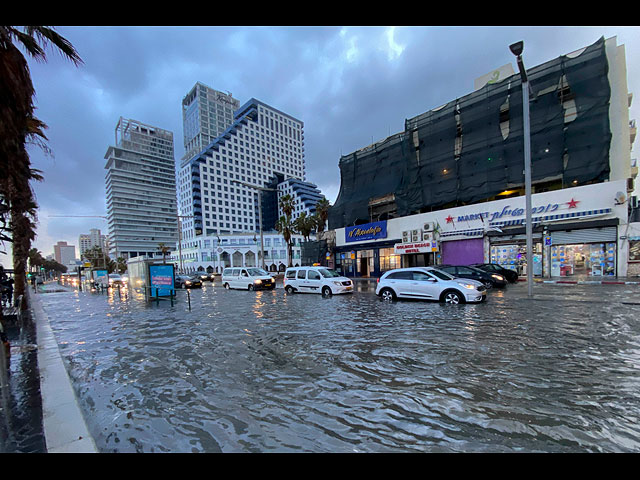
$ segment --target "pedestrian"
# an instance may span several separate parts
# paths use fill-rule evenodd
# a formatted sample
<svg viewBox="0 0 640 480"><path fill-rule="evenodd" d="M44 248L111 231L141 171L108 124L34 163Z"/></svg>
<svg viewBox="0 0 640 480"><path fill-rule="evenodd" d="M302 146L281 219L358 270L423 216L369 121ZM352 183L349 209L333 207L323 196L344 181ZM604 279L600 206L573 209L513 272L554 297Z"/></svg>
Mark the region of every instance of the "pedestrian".
<svg viewBox="0 0 640 480"><path fill-rule="evenodd" d="M6 278L5 274L5 280L0 280L0 285L2 292L2 303L8 306L12 306L13 288L14 282L13 278Z"/></svg>

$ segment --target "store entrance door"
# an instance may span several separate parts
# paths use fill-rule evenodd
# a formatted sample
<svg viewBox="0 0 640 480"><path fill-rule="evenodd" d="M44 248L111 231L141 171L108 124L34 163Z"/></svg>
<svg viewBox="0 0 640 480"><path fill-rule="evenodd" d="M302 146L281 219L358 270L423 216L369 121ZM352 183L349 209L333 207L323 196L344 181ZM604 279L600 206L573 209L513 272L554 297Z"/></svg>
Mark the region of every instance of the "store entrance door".
<svg viewBox="0 0 640 480"><path fill-rule="evenodd" d="M616 244L613 242L606 243L575 244L569 245L553 245L550 252L551 258L551 276L616 276Z"/></svg>

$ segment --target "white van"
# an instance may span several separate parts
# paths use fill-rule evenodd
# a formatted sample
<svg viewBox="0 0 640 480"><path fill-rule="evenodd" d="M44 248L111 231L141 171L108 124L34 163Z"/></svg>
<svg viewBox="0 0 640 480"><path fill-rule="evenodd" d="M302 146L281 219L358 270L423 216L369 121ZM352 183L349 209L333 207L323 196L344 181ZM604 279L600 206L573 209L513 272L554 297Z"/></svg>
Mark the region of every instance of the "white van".
<svg viewBox="0 0 640 480"><path fill-rule="evenodd" d="M325 295L347 293L353 292L353 282L349 279L340 275L334 271L322 266L310 266L304 267L287 268L284 277L284 287L287 293L301 292L302 293L321 293Z"/></svg>
<svg viewBox="0 0 640 480"><path fill-rule="evenodd" d="M267 272L261 268L251 267L232 267L225 268L222 274L222 285L227 289L241 289L248 290L271 289L275 289L275 279Z"/></svg>

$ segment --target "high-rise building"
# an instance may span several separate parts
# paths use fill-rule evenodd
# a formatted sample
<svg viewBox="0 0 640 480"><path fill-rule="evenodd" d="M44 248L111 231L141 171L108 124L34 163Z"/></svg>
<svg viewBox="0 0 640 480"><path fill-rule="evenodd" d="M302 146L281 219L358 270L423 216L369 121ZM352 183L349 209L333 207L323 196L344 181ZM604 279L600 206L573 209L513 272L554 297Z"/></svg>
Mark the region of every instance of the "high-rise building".
<svg viewBox="0 0 640 480"><path fill-rule="evenodd" d="M66 266L73 262L76 258L76 253L75 246L71 245L68 245L66 241L60 241L54 245L54 255L55 261L61 264Z"/></svg>
<svg viewBox="0 0 640 480"><path fill-rule="evenodd" d="M107 252L107 236L102 234L101 233L100 229L90 229L90 234L80 234L79 239L79 244L80 256L82 256L86 250L96 247L100 247L103 251Z"/></svg>
<svg viewBox="0 0 640 480"><path fill-rule="evenodd" d="M205 148L231 125L234 111L240 106L240 101L234 98L230 92L224 93L198 82L182 100L183 129L185 153L181 163L187 161Z"/></svg>
<svg viewBox="0 0 640 480"><path fill-rule="evenodd" d="M232 124L202 150L181 164L178 181L178 196L182 227L182 244L178 246L183 253L183 261L194 263L193 267L207 267L227 254L224 237L229 236L229 244L236 239L244 243L243 235L257 249L254 239L260 230L259 219L260 207L263 214L263 231L272 231L276 221L268 221L270 217L277 217L277 194L290 189L296 204L296 213L302 212L301 208L311 208L307 196L302 195L303 184L309 192L320 195L315 186L305 181L304 140L304 122L253 98L236 110ZM265 263L270 267L274 265L278 268L287 261L286 256L282 259L278 248L276 257ZM240 258L231 262L234 266L246 264L246 257ZM210 246L209 251L201 251L206 241ZM222 266L231 264L223 261ZM275 201L269 201L272 196Z"/></svg>
<svg viewBox="0 0 640 480"><path fill-rule="evenodd" d="M177 240L177 220L175 166L173 140L173 132L121 117L118 122L115 131L115 146L109 146L105 156L107 209L109 230L109 252L112 258L122 257L126 259L142 255L151 256L160 255L159 244L173 246Z"/></svg>

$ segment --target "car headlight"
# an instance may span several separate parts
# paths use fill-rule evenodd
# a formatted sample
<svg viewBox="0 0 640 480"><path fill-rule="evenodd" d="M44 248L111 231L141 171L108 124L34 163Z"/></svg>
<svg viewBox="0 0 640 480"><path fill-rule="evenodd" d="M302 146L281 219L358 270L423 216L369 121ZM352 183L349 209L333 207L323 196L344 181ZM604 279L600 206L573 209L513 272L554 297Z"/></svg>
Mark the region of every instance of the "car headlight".
<svg viewBox="0 0 640 480"><path fill-rule="evenodd" d="M342 285L341 282L337 281L334 281L333 283L338 286L341 286Z"/></svg>
<svg viewBox="0 0 640 480"><path fill-rule="evenodd" d="M190 285L191 283L191 281L185 281L186 286L187 285Z"/></svg>
<svg viewBox="0 0 640 480"><path fill-rule="evenodd" d="M256 284L261 284L262 282L262 280L261 279L257 279L253 282Z"/></svg>
<svg viewBox="0 0 640 480"><path fill-rule="evenodd" d="M275 280L272 276L270 279L271 282L275 282Z"/></svg>
<svg viewBox="0 0 640 480"><path fill-rule="evenodd" d="M459 282L458 283L465 288L470 289L475 289L476 287L475 285L467 283Z"/></svg>
<svg viewBox="0 0 640 480"><path fill-rule="evenodd" d="M496 279L501 281L505 279L504 278L502 275L495 274L491 274L492 278Z"/></svg>

